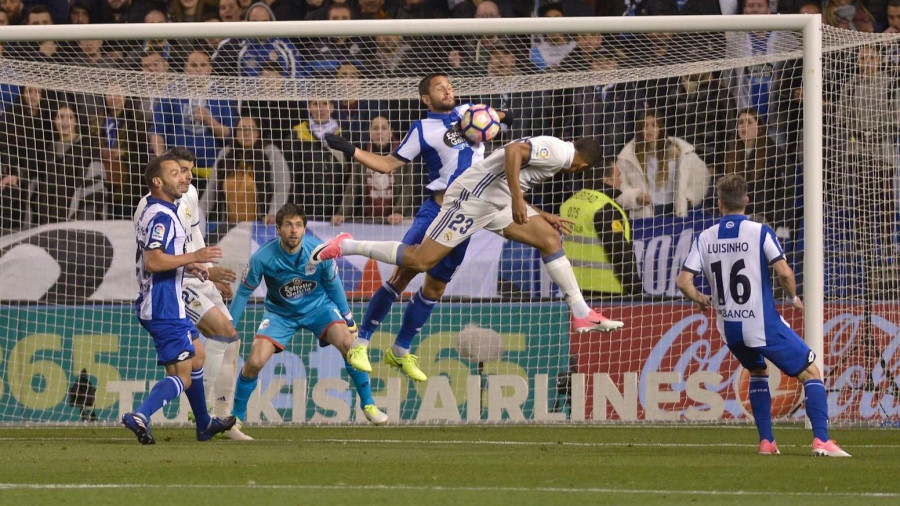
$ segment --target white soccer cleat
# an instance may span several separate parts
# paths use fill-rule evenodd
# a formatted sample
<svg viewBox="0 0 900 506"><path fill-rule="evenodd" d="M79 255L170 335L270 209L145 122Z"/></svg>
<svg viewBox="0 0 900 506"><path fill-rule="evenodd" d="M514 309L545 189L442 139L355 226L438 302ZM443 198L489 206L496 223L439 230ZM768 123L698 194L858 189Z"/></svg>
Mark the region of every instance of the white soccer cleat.
<svg viewBox="0 0 900 506"><path fill-rule="evenodd" d="M813 456L842 457L851 457L851 455L840 448L834 440L823 441L817 438L814 438L812 449Z"/></svg>
<svg viewBox="0 0 900 506"><path fill-rule="evenodd" d="M385 424L388 420L388 416L386 414L379 410L377 406L373 404L368 405L364 406L363 411L368 421L374 425L381 425Z"/></svg>
<svg viewBox="0 0 900 506"><path fill-rule="evenodd" d="M309 262L310 265L316 265L325 260L336 258L342 256L340 246L343 241L347 239L352 239L352 235L348 233L342 233L331 239L314 248L310 255Z"/></svg>
<svg viewBox="0 0 900 506"><path fill-rule="evenodd" d="M238 418L235 424L230 430L224 432L223 435L228 438L235 441L253 441L254 439L241 431L242 426L242 422Z"/></svg>
<svg viewBox="0 0 900 506"><path fill-rule="evenodd" d="M598 330L607 332L624 327L624 322L608 319L603 314L598 311L591 309L590 313L585 318L574 318L574 330L580 333Z"/></svg>

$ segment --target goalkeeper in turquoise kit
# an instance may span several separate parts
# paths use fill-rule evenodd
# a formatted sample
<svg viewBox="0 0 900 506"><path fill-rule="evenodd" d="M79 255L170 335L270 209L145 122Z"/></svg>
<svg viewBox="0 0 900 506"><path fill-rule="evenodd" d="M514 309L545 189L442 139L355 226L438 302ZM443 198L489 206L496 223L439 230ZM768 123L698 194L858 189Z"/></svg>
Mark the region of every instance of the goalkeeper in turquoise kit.
<svg viewBox="0 0 900 506"><path fill-rule="evenodd" d="M309 265L309 253L321 242L317 239L305 236L307 220L304 211L292 202L281 207L276 214L276 230L279 237L263 245L252 255L230 308L236 328L252 292L265 280L267 289L264 314L255 334L250 354L238 376L232 413L242 422L246 420L248 401L257 384L259 372L273 354L282 352L298 330L305 329L311 331L319 340L320 346L334 345L345 359L347 371L358 392L366 418L375 425L387 422L387 416L376 407L372 396L368 373L371 369L365 348L354 344L355 339L352 333L356 328L336 266L332 261L313 266Z"/></svg>

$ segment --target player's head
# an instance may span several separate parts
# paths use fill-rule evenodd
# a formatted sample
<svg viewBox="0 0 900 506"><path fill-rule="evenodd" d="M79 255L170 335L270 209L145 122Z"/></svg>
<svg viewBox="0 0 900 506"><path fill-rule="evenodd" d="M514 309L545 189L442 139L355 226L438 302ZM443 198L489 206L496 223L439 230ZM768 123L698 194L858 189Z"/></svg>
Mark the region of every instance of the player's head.
<svg viewBox="0 0 900 506"><path fill-rule="evenodd" d="M167 155L176 159L182 169L183 174L185 178L184 188L182 189L183 193L187 191L192 181L192 172L195 166L196 158L192 151L183 147L171 147L162 154Z"/></svg>
<svg viewBox="0 0 900 506"><path fill-rule="evenodd" d="M747 194L748 190L747 183L742 176L732 174L720 178L717 184L717 189L720 211L724 214L728 214L743 213L749 201Z"/></svg>
<svg viewBox="0 0 900 506"><path fill-rule="evenodd" d="M583 171L601 165L604 159L603 150L594 138L581 138L574 141L575 150L575 154L570 168L561 172L574 173Z"/></svg>
<svg viewBox="0 0 900 506"><path fill-rule="evenodd" d="M456 104L454 92L448 75L444 73L433 73L424 77L419 83L418 87L421 100L430 111L438 113L446 113L451 111Z"/></svg>
<svg viewBox="0 0 900 506"><path fill-rule="evenodd" d="M304 210L293 202L289 202L280 207L276 214L276 230L284 248L289 251L294 251L299 247L306 230L307 218Z"/></svg>
<svg viewBox="0 0 900 506"><path fill-rule="evenodd" d="M152 196L169 201L174 201L182 196L185 178L180 165L175 157L167 155L161 155L150 160L145 170L144 177Z"/></svg>

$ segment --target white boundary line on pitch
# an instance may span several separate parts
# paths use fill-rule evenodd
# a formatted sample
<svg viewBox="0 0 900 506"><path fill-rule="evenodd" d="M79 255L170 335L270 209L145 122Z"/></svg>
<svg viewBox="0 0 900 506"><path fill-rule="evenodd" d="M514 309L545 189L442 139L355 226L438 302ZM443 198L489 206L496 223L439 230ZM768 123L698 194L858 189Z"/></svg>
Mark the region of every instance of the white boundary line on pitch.
<svg viewBox="0 0 900 506"><path fill-rule="evenodd" d="M450 492L502 492L596 494L671 495L691 496L780 497L838 497L861 498L900 498L900 493L890 492L801 492L779 491L721 490L626 489L605 488L537 487L464 487L442 486L378 485L258 485L254 483L242 484L171 484L165 485L131 484L28 484L0 483L0 490L93 490L116 489L219 489L223 488L245 490L329 490L344 491L348 490L383 491Z"/></svg>
<svg viewBox="0 0 900 506"><path fill-rule="evenodd" d="M349 439L333 438L319 439L315 438L303 439L275 439L255 438L255 443L297 443L314 444L318 443L329 444L341 443L362 444L393 444L397 443L433 445L462 445L469 444L509 446L588 447L640 447L663 448L691 448L695 447L710 448L756 448L758 444L738 443L661 443L619 442L603 442L521 441L471 440L426 440L404 439ZM133 441L134 437L103 437L81 438L67 437L63 438L43 437L32 438L26 437L0 437L0 442L9 442L38 441L42 442L101 441ZM851 445L847 448L900 448L899 444L871 444ZM251 442L240 442L236 446L252 446Z"/></svg>

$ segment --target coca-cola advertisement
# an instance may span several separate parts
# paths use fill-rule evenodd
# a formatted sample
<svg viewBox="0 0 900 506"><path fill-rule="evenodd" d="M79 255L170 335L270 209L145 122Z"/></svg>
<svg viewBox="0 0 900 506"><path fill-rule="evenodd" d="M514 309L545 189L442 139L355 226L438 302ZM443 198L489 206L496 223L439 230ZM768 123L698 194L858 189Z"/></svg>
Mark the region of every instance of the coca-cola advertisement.
<svg viewBox="0 0 900 506"><path fill-rule="evenodd" d="M694 305L672 303L611 306L605 311L609 317L628 321L626 328L613 334L588 333L571 335L571 351L577 362L577 372L585 375L585 417L594 420L694 420L745 419L751 417L747 395L748 375L728 350L716 329L712 312L701 313ZM882 422L895 420L899 417L900 388L897 381L900 365L897 350L900 339L900 307L897 303L861 304L826 304L824 330L824 370L830 417L837 420ZM769 371L774 417L799 419L804 416L802 385L770 365ZM791 327L802 335L803 322L802 312L782 303L779 310Z"/></svg>

